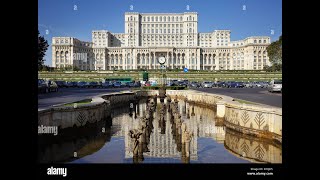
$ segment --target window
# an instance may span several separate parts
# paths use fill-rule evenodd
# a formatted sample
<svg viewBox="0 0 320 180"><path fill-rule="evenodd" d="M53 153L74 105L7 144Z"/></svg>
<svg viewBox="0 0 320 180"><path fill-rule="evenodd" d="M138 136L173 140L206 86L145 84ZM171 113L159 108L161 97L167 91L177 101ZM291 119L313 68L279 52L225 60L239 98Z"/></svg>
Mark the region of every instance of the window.
<svg viewBox="0 0 320 180"><path fill-rule="evenodd" d="M132 15L130 18L130 21L132 21Z"/></svg>
<svg viewBox="0 0 320 180"><path fill-rule="evenodd" d="M158 21L158 17L155 18L156 22Z"/></svg>
<svg viewBox="0 0 320 180"><path fill-rule="evenodd" d="M180 20L181 22L183 20L181 15Z"/></svg>
<svg viewBox="0 0 320 180"><path fill-rule="evenodd" d="M264 40L264 43L266 43L266 40Z"/></svg>
<svg viewBox="0 0 320 180"><path fill-rule="evenodd" d="M159 20L160 18L160 22L162 22L162 17L160 15Z"/></svg>
<svg viewBox="0 0 320 180"><path fill-rule="evenodd" d="M146 21L146 19L147 18L143 17L143 21Z"/></svg>
<svg viewBox="0 0 320 180"><path fill-rule="evenodd" d="M148 22L150 22L150 17L146 18L148 19Z"/></svg>
<svg viewBox="0 0 320 180"><path fill-rule="evenodd" d="M166 17L164 17L164 22L166 22Z"/></svg>
<svg viewBox="0 0 320 180"><path fill-rule="evenodd" d="M261 43L261 40L259 40L259 43Z"/></svg>
<svg viewBox="0 0 320 180"><path fill-rule="evenodd" d="M255 41L254 39L254 43L257 43L256 39Z"/></svg>

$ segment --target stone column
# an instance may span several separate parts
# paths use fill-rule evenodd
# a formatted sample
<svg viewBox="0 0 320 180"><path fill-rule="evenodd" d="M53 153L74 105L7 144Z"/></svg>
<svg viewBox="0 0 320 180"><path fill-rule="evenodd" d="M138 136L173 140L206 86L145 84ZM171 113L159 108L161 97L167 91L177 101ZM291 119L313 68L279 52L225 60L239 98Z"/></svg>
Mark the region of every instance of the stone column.
<svg viewBox="0 0 320 180"><path fill-rule="evenodd" d="M171 69L173 69L174 62L173 61L174 57L173 59L174 56L174 52L172 52L171 61Z"/></svg>
<svg viewBox="0 0 320 180"><path fill-rule="evenodd" d="M149 55L148 58L149 58L148 69L151 69L151 53L147 54Z"/></svg>
<svg viewBox="0 0 320 180"><path fill-rule="evenodd" d="M167 51L166 64L167 68L169 65L169 51Z"/></svg>
<svg viewBox="0 0 320 180"><path fill-rule="evenodd" d="M197 68L195 69L200 70L200 49L198 49L197 48L196 53L197 51L196 56Z"/></svg>
<svg viewBox="0 0 320 180"><path fill-rule="evenodd" d="M153 56L154 56L153 59L154 63L153 66L154 64L154 69L156 69L156 59L155 50Z"/></svg>

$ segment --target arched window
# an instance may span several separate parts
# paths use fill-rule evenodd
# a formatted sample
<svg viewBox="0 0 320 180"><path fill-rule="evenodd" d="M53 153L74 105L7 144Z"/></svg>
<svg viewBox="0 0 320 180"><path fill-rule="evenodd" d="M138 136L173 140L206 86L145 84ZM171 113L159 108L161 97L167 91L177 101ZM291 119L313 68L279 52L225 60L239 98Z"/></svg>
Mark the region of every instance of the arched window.
<svg viewBox="0 0 320 180"><path fill-rule="evenodd" d="M257 43L256 39L255 41L254 39L254 43Z"/></svg>

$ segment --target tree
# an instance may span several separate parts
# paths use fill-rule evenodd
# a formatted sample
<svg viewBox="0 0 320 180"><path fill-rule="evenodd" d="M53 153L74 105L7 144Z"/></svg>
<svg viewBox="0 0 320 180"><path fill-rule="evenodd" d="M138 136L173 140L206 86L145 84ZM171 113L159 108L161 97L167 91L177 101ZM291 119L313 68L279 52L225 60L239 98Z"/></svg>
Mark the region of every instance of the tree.
<svg viewBox="0 0 320 180"><path fill-rule="evenodd" d="M45 40L43 36L40 36L40 33L38 29L38 70L41 70L45 60L43 59L45 55L45 53L47 50L49 46L47 40Z"/></svg>
<svg viewBox="0 0 320 180"><path fill-rule="evenodd" d="M269 60L273 65L274 63L277 67L277 65L281 65L282 63L282 34L277 41L271 43L267 48L268 56L269 56Z"/></svg>

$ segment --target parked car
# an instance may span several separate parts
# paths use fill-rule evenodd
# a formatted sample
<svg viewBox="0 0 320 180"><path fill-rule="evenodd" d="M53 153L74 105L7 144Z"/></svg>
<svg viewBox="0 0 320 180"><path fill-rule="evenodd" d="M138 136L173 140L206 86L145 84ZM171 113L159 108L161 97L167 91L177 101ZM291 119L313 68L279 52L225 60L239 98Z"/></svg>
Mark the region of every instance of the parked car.
<svg viewBox="0 0 320 180"><path fill-rule="evenodd" d="M55 81L59 88L63 88L68 87L67 83L65 82L67 81Z"/></svg>
<svg viewBox="0 0 320 180"><path fill-rule="evenodd" d="M212 88L213 87L213 83L208 81L205 81L202 83L202 87L205 88Z"/></svg>
<svg viewBox="0 0 320 180"><path fill-rule="evenodd" d="M49 89L45 81L46 80L41 79L38 79L38 93L48 93L49 91Z"/></svg>
<svg viewBox="0 0 320 180"><path fill-rule="evenodd" d="M119 81L117 81L113 83L113 87L118 88L122 87L121 86L121 82Z"/></svg>
<svg viewBox="0 0 320 180"><path fill-rule="evenodd" d="M58 92L59 87L58 86L56 83L56 82L49 80L47 81L46 82L48 88L48 92Z"/></svg>
<svg viewBox="0 0 320 180"><path fill-rule="evenodd" d="M73 81L68 83L72 84L71 85L71 87L77 87L77 85L78 83Z"/></svg>
<svg viewBox="0 0 320 180"><path fill-rule="evenodd" d="M72 82L67 82L65 83L66 87L67 87L70 88L68 87L73 87L73 86Z"/></svg>
<svg viewBox="0 0 320 180"><path fill-rule="evenodd" d="M136 81L135 83L134 81L134 87L141 87L141 85L140 81Z"/></svg>
<svg viewBox="0 0 320 180"><path fill-rule="evenodd" d="M87 83L83 81L79 81L77 84L77 87L81 88L85 88L87 84Z"/></svg>
<svg viewBox="0 0 320 180"><path fill-rule="evenodd" d="M215 83L215 86L218 87L225 87L225 82L221 81L217 81L219 82Z"/></svg>
<svg viewBox="0 0 320 180"><path fill-rule="evenodd" d="M273 93L274 92L279 91L277 92L282 92L282 80L273 80L269 83L268 90L268 91Z"/></svg>
<svg viewBox="0 0 320 180"><path fill-rule="evenodd" d="M184 81L178 81L177 84L179 86L183 86L187 87L187 82L183 80Z"/></svg>
<svg viewBox="0 0 320 180"><path fill-rule="evenodd" d="M190 83L189 86L189 87L193 87L197 88L201 86L196 82L194 81Z"/></svg>
<svg viewBox="0 0 320 180"><path fill-rule="evenodd" d="M230 81L225 83L225 87L230 88L237 88L238 84L236 83L238 82Z"/></svg>
<svg viewBox="0 0 320 180"><path fill-rule="evenodd" d="M97 88L98 86L98 82L88 82L87 85L88 88Z"/></svg>
<svg viewBox="0 0 320 180"><path fill-rule="evenodd" d="M102 83L102 88L108 88L113 87L113 84L109 81L104 81L106 82Z"/></svg>
<svg viewBox="0 0 320 180"><path fill-rule="evenodd" d="M237 82L237 88L244 88L244 83L242 82Z"/></svg>

